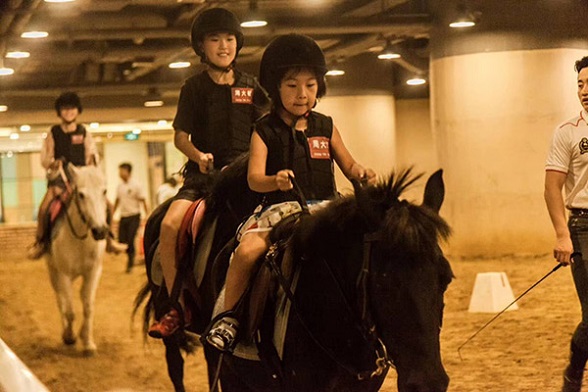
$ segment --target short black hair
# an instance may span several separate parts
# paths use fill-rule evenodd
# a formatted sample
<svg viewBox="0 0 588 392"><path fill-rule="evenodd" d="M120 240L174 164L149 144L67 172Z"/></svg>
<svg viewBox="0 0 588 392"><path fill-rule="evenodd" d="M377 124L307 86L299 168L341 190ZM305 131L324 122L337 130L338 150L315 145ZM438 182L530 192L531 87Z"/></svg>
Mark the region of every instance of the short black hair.
<svg viewBox="0 0 588 392"><path fill-rule="evenodd" d="M126 162L119 164L119 169L126 169L130 174L132 171L132 167L131 163Z"/></svg>
<svg viewBox="0 0 588 392"><path fill-rule="evenodd" d="M583 68L584 68L588 67L588 56L586 56L581 59L576 61L575 64L575 69L578 74Z"/></svg>

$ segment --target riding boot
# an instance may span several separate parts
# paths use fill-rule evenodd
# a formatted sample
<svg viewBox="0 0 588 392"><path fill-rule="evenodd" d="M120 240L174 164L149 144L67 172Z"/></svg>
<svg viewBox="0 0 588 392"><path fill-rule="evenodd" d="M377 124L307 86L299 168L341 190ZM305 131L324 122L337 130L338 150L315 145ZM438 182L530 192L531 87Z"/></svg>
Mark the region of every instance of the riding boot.
<svg viewBox="0 0 588 392"><path fill-rule="evenodd" d="M580 392L581 390L584 370L588 357L588 352L581 349L572 341L571 345L570 362L564 373L564 381L562 389L562 392Z"/></svg>
<svg viewBox="0 0 588 392"><path fill-rule="evenodd" d="M49 232L48 211L51 198L47 193L39 208L37 219L37 225L35 238L35 242L27 249L27 258L34 260L40 259L48 250L48 244L47 233Z"/></svg>

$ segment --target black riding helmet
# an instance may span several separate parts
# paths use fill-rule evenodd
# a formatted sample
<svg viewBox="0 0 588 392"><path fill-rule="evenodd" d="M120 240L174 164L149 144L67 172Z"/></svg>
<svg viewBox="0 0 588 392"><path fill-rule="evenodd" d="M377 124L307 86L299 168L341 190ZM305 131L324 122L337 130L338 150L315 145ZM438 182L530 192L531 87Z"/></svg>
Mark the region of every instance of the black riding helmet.
<svg viewBox="0 0 588 392"><path fill-rule="evenodd" d="M65 92L58 97L55 102L55 109L59 117L62 108L67 107L76 107L81 115L83 109L81 104L81 100L77 94L73 92Z"/></svg>
<svg viewBox="0 0 588 392"><path fill-rule="evenodd" d="M233 13L223 8L212 8L204 11L194 20L191 31L191 44L196 54L205 62L205 55L201 47L204 37L208 34L218 32L229 32L236 36L237 42L236 57L243 46L244 40L244 36L238 19Z"/></svg>
<svg viewBox="0 0 588 392"><path fill-rule="evenodd" d="M317 43L311 38L307 36L298 34L290 34L277 37L267 46L261 59L259 77L260 75L260 83L266 90L276 106L281 103L279 92L279 85L282 79L288 70L294 68L308 68L315 71L318 84L317 98L320 98L326 94L326 87L325 76L327 69L325 58L321 49Z"/></svg>

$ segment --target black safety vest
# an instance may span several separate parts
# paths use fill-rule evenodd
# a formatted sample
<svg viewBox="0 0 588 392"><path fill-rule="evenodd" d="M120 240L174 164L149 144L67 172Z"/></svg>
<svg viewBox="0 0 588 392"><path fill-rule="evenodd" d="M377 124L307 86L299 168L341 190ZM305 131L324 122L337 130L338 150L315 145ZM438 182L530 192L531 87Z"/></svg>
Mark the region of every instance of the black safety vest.
<svg viewBox="0 0 588 392"><path fill-rule="evenodd" d="M291 169L294 173L296 181L307 199L324 200L331 199L336 196L336 188L334 178L332 151L330 145L333 129L333 122L331 118L316 112L311 112L308 118L308 126L305 132L295 131L274 113L264 117L255 125L256 129L262 139L266 144L268 151L266 166L266 175L273 175L284 169ZM264 203L271 204L297 199L292 192L275 191L264 195Z"/></svg>
<svg viewBox="0 0 588 392"><path fill-rule="evenodd" d="M214 154L214 168L221 168L229 164L239 155L248 151L253 123L264 111L264 106L268 106L269 100L255 78L249 75L235 71L235 82L232 86L224 85L216 85L205 72L200 74L193 78L194 88L196 92L195 98L196 120L199 124L194 124L194 129L191 133L191 140L195 147L201 151ZM190 161L191 170L198 170L197 165Z"/></svg>
<svg viewBox="0 0 588 392"><path fill-rule="evenodd" d="M61 129L60 125L56 125L51 128L51 132L54 140L54 160L63 159L66 164L70 162L76 166L86 166L85 147L86 130L84 126L78 124L76 130L70 133L66 133Z"/></svg>

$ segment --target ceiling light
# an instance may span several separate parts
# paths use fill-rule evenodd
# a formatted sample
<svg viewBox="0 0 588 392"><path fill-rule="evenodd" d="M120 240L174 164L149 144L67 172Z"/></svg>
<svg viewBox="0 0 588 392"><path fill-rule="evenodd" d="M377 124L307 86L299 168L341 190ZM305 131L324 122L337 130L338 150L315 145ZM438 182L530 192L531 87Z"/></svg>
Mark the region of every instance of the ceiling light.
<svg viewBox="0 0 588 392"><path fill-rule="evenodd" d="M147 100L144 102L144 106L147 107L160 107L164 105L164 102L161 100Z"/></svg>
<svg viewBox="0 0 588 392"><path fill-rule="evenodd" d="M475 26L476 22L476 16L471 12L467 8L465 4L466 3L462 3L457 5L457 15L456 19L449 24L450 27L455 28L465 28Z"/></svg>
<svg viewBox="0 0 588 392"><path fill-rule="evenodd" d="M268 23L263 16L259 13L256 0L251 0L249 4L249 10L245 18L241 24L241 27L247 28L251 28L262 27L266 26Z"/></svg>
<svg viewBox="0 0 588 392"><path fill-rule="evenodd" d="M157 123L158 126L167 126L168 124L166 120L159 120Z"/></svg>
<svg viewBox="0 0 588 392"><path fill-rule="evenodd" d="M406 82L407 85L415 86L418 85L422 85L426 83L426 80L423 78L419 76L415 76L410 79L409 78Z"/></svg>
<svg viewBox="0 0 588 392"><path fill-rule="evenodd" d="M31 129L31 127L32 126L24 124L26 125L21 125L20 127L20 131L25 132L29 132Z"/></svg>
<svg viewBox="0 0 588 392"><path fill-rule="evenodd" d="M8 106L6 105L0 105L0 112L6 112L8 110Z"/></svg>
<svg viewBox="0 0 588 392"><path fill-rule="evenodd" d="M341 69L338 69L334 68L327 71L326 75L329 76L341 76L345 74L345 71Z"/></svg>
<svg viewBox="0 0 588 392"><path fill-rule="evenodd" d="M90 126L91 129L98 129L100 125L98 122L91 122L89 126Z"/></svg>
<svg viewBox="0 0 588 392"><path fill-rule="evenodd" d="M393 48L392 44L388 40L383 51L378 55L378 59L386 60L397 59L401 57Z"/></svg>
<svg viewBox="0 0 588 392"><path fill-rule="evenodd" d="M136 128L132 130L132 133L136 135L138 135L142 133L142 130L140 128Z"/></svg>
<svg viewBox="0 0 588 392"><path fill-rule="evenodd" d="M0 67L0 76L5 76L14 74L14 69L5 67L1 66L3 67Z"/></svg>
<svg viewBox="0 0 588 392"><path fill-rule="evenodd" d="M26 31L28 32L24 32L21 34L21 38L30 38L34 39L39 38L44 38L48 36L49 35L48 32L42 31Z"/></svg>
<svg viewBox="0 0 588 392"><path fill-rule="evenodd" d="M173 62L168 65L169 68L174 69L186 68L191 66L191 63L187 61L175 61L177 62Z"/></svg>
<svg viewBox="0 0 588 392"><path fill-rule="evenodd" d="M15 140L19 139L20 135L17 133L11 133L9 137L11 140Z"/></svg>
<svg viewBox="0 0 588 392"><path fill-rule="evenodd" d="M10 51L8 52L7 52L5 57L7 58L16 59L26 58L30 57L30 53L25 51Z"/></svg>
<svg viewBox="0 0 588 392"><path fill-rule="evenodd" d="M149 88L144 104L145 107L160 107L164 105L161 95L157 89L155 88Z"/></svg>

